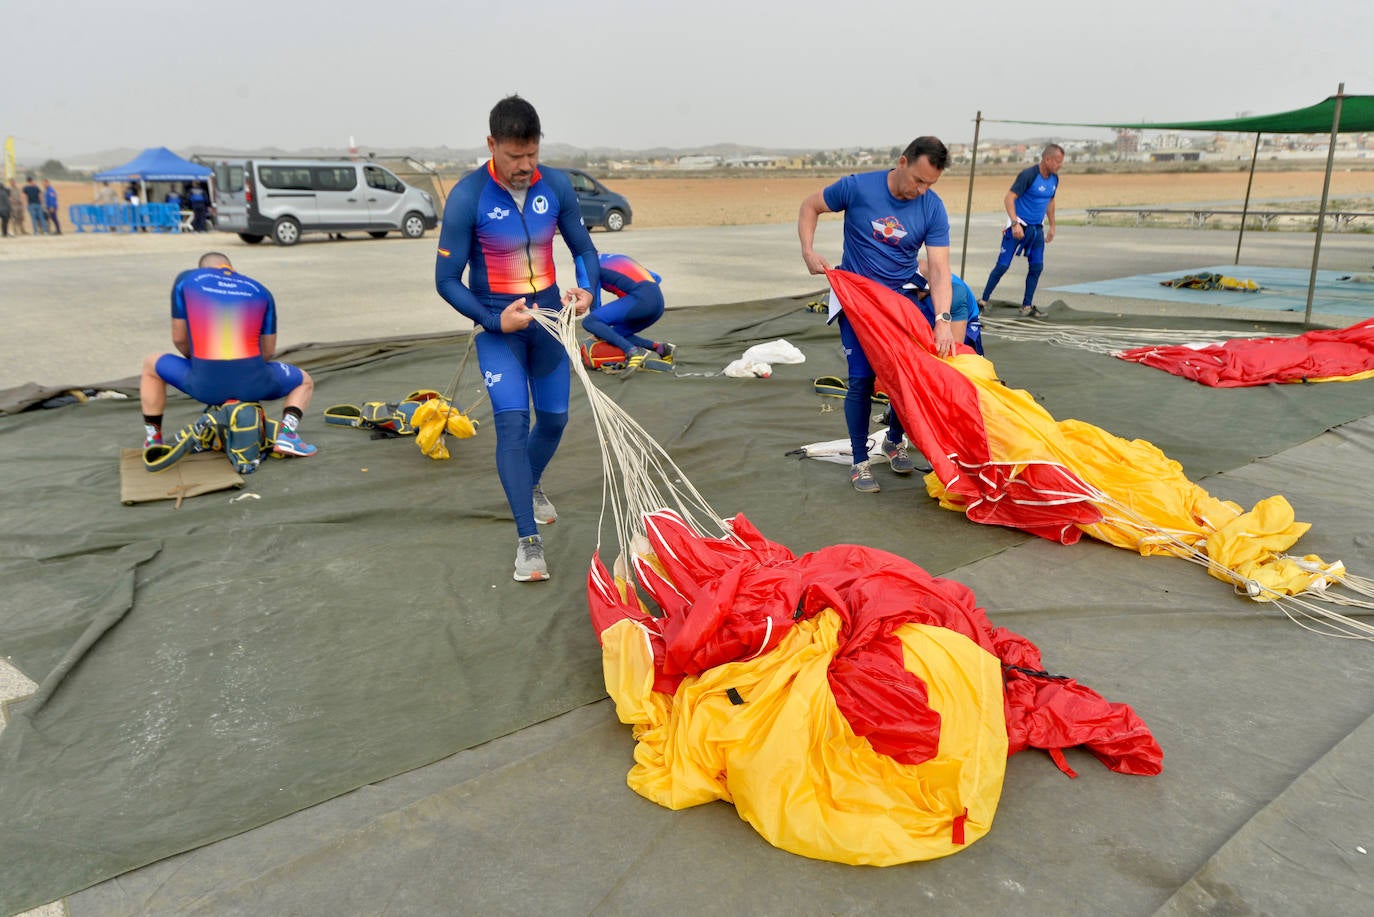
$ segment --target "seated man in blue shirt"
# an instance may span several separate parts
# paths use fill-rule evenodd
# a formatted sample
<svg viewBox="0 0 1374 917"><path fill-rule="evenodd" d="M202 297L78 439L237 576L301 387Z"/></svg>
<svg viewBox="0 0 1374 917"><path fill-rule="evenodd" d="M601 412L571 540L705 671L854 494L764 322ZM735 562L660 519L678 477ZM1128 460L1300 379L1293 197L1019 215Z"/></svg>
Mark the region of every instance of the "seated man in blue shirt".
<svg viewBox="0 0 1374 917"><path fill-rule="evenodd" d="M201 402L218 405L232 400L248 402L282 399L286 400L274 451L285 455L312 456L317 447L302 442L296 428L313 395L313 379L297 366L273 361L277 332L274 296L261 283L234 271L227 255L213 251L202 256L196 269L184 271L176 278L171 295L172 341L178 353L153 353L144 358L139 389L145 427L144 447L162 444L163 411L166 403L166 385L170 384Z"/></svg>

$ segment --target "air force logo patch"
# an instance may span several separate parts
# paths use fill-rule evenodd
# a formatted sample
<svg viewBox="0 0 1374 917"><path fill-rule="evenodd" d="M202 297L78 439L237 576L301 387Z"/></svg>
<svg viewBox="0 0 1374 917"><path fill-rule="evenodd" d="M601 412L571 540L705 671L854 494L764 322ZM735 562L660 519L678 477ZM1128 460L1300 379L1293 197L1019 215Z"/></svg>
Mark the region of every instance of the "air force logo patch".
<svg viewBox="0 0 1374 917"><path fill-rule="evenodd" d="M510 215L511 210L495 206L485 215L492 220L500 220Z"/></svg>
<svg viewBox="0 0 1374 917"><path fill-rule="evenodd" d="M490 388L501 381L503 374L501 373L493 373L489 371L484 373L484 381L487 388Z"/></svg>
<svg viewBox="0 0 1374 917"><path fill-rule="evenodd" d="M874 239L896 246L908 233L896 217L890 216L871 221Z"/></svg>

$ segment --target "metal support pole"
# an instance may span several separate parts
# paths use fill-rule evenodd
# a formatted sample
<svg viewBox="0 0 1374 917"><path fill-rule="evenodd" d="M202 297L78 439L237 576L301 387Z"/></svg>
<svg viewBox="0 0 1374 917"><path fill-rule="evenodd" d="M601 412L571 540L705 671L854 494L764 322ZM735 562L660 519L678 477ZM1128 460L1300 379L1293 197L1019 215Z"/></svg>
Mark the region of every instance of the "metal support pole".
<svg viewBox="0 0 1374 917"><path fill-rule="evenodd" d="M975 128L965 214L963 241L961 255L959 276L964 279L965 273L974 180L976 172L976 163L981 123L981 110L978 110L975 121Z"/></svg>
<svg viewBox="0 0 1374 917"><path fill-rule="evenodd" d="M1332 126L1321 201L1310 274L1304 321L1304 326L1310 326L1311 320L1316 276L1318 265L1334 160L1334 155L1338 137L1344 90L1344 81L1338 85L1335 102Z"/></svg>
<svg viewBox="0 0 1374 917"><path fill-rule="evenodd" d="M1251 195L1261 133L1257 131L1256 133L1249 176L1238 237L1234 264L1239 265L1241 246L1243 240Z"/></svg>

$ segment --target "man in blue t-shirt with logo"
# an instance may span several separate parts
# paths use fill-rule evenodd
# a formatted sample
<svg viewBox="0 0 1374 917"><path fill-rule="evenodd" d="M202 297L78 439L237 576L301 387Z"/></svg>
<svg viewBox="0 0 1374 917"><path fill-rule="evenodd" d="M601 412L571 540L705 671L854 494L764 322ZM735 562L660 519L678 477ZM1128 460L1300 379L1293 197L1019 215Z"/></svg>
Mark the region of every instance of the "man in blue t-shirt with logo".
<svg viewBox="0 0 1374 917"><path fill-rule="evenodd" d="M1040 317L1046 314L1033 305L1035 291L1044 265L1044 246L1053 241L1055 233L1055 208L1054 199L1059 183L1058 172L1064 161L1064 149L1056 143L1044 147L1040 162L1019 172L1004 200L1004 207L1008 215L1008 224L1004 231L998 259L989 277L979 304L985 309L993 291L1017 254L1024 253L1029 263L1021 313L1022 317Z"/></svg>
<svg viewBox="0 0 1374 917"><path fill-rule="evenodd" d="M848 176L804 199L798 216L798 231L804 263L812 274L823 274L831 266L813 250L814 236L820 213L844 212L844 246L840 269L859 274L899 292L917 275L919 251L924 244L927 254L927 279L933 304L935 341L940 357L953 355L956 344L951 325L951 296L948 216L942 201L930 190L948 164L948 150L936 137L922 136L911 142L892 169ZM837 320L849 369L844 412L852 449L851 484L861 493L877 493L881 488L871 472L867 442L875 374L850 324L832 295L831 321ZM907 452L901 421L893 411L892 423L881 446L895 474L911 474L917 466Z"/></svg>

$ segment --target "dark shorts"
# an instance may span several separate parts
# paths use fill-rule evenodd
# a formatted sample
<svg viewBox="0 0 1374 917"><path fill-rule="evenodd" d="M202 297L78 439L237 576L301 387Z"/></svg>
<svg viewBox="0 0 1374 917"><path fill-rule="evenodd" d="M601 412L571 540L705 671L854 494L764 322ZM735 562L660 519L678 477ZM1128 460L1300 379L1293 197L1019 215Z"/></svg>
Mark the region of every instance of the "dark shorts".
<svg viewBox="0 0 1374 917"><path fill-rule="evenodd" d="M202 361L195 363L182 355L168 353L158 358L155 368L158 376L189 396L206 404L222 404L228 401L268 401L283 398L304 382L304 372L294 365L280 362L265 362L260 359L225 361Z"/></svg>

